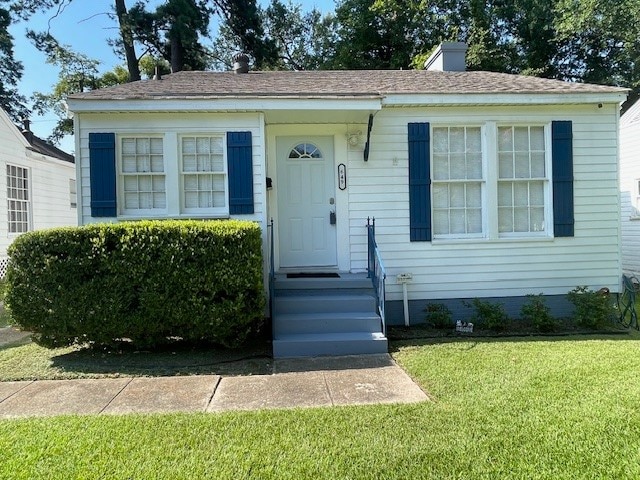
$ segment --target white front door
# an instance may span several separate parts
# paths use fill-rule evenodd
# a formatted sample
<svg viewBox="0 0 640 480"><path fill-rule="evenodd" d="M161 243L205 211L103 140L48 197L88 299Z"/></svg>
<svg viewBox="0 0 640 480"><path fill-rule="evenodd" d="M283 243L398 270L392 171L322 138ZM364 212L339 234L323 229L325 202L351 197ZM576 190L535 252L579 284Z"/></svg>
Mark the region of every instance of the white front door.
<svg viewBox="0 0 640 480"><path fill-rule="evenodd" d="M333 137L277 137L277 176L278 222L280 267L288 268L325 267L337 266L336 225L331 223L331 212L335 212L335 203Z"/></svg>

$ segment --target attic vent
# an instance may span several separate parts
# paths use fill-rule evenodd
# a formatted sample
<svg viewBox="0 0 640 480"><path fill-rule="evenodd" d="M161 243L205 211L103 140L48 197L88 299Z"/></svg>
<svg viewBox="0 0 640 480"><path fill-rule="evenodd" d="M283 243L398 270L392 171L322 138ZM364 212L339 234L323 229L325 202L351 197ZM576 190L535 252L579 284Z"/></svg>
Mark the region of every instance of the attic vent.
<svg viewBox="0 0 640 480"><path fill-rule="evenodd" d="M240 53L233 56L234 64L233 69L234 73L239 74L245 74L249 72L249 58L245 53Z"/></svg>

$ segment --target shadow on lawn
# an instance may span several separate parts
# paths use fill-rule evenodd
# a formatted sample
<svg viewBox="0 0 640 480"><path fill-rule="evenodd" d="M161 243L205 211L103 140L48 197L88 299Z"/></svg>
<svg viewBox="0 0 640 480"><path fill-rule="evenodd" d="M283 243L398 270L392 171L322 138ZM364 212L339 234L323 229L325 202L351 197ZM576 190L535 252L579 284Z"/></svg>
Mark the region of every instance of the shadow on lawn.
<svg viewBox="0 0 640 480"><path fill-rule="evenodd" d="M87 348L51 357L52 366L63 370L80 374L114 376L162 376L215 374L228 376L270 374L273 369L271 346L265 342L257 342L235 349L227 349L211 346L180 346L160 351L110 351Z"/></svg>
<svg viewBox="0 0 640 480"><path fill-rule="evenodd" d="M556 342L597 340L640 341L640 333L632 329L613 328L605 331L578 331L543 333L536 332L526 333L494 333L483 331L472 334L466 334L453 332L447 333L432 329L418 327L398 327L391 329L388 335L390 340L390 353L397 352L403 347L429 345L448 343L457 343L468 344L470 349L481 343L512 342Z"/></svg>

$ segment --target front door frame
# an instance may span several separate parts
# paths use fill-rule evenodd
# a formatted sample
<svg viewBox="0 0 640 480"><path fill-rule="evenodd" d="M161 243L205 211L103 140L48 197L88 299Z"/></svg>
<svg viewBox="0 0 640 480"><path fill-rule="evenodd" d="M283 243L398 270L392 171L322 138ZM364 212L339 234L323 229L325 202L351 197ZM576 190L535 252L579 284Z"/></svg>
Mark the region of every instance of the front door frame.
<svg viewBox="0 0 640 480"><path fill-rule="evenodd" d="M351 255L349 239L349 225L348 188L342 190L338 189L337 167L340 163L345 164L348 171L349 156L353 154L355 158L361 158L357 154L349 151L347 140L348 125L344 124L318 124L298 125L276 124L278 125L266 125L267 163L266 177L272 178L272 188L267 191L267 210L268 218L274 220L274 260L276 271L291 271L300 269L280 267L280 260L278 226L278 196L281 186L277 184L277 137L304 136L315 136L320 137L329 136L333 137L333 170L334 174L337 250L337 266L329 267L313 267L312 271L337 271L346 272L350 271Z"/></svg>
<svg viewBox="0 0 640 480"><path fill-rule="evenodd" d="M278 224L280 257L283 268L310 271L317 269L337 268L337 224L330 224L330 213L335 207L335 194L333 136L299 135L297 136L276 136L276 182L282 187L277 198L278 213L280 220ZM289 154L300 146L300 157L291 158ZM295 243L297 248L291 247Z"/></svg>

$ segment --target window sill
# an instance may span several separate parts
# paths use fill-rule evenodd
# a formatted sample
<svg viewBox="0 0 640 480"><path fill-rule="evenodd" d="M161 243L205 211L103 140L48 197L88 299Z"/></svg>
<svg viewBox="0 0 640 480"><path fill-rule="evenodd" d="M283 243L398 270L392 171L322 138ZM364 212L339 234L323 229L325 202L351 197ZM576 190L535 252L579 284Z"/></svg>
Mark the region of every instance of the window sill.
<svg viewBox="0 0 640 480"><path fill-rule="evenodd" d="M229 214L184 214L170 215L166 214L158 215L147 215L143 214L139 215L127 214L125 215L118 215L117 219L121 221L157 220L177 220L200 219L228 219L230 218Z"/></svg>
<svg viewBox="0 0 640 480"><path fill-rule="evenodd" d="M435 239L430 242L434 245L444 245L467 244L501 244L524 243L536 243L553 242L555 238L548 236L534 236L532 237L515 237L493 238L476 237L472 238L461 238Z"/></svg>

